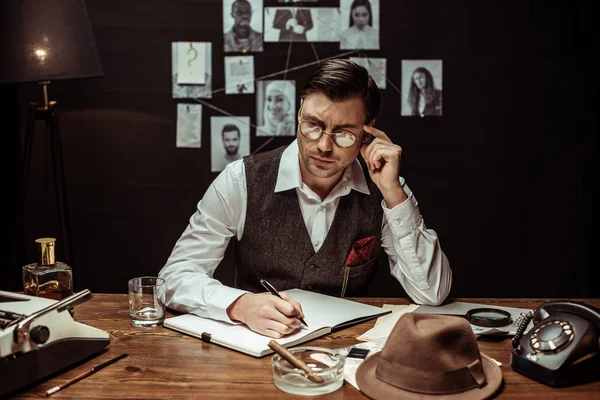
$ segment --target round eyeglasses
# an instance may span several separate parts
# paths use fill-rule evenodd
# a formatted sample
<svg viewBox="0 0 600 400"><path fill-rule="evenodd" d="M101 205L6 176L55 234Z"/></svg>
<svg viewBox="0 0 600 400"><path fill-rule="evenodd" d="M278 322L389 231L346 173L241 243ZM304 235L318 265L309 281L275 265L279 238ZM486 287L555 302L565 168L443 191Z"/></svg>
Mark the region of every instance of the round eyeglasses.
<svg viewBox="0 0 600 400"><path fill-rule="evenodd" d="M307 121L300 122L299 129L303 136L310 140L317 140L324 134L330 135L334 143L338 146L343 148L347 148L353 146L357 139L356 135L349 131L341 129L331 133L325 131L322 127L317 124L313 122Z"/></svg>

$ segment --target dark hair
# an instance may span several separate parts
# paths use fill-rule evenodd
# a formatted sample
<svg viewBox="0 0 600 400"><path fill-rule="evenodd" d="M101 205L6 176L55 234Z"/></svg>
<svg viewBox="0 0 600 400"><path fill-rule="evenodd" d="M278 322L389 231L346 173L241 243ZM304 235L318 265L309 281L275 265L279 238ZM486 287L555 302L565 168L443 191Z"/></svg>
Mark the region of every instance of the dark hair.
<svg viewBox="0 0 600 400"><path fill-rule="evenodd" d="M240 137L240 131L236 124L225 124L222 130L222 137L224 137L224 133L232 131L237 131L238 137Z"/></svg>
<svg viewBox="0 0 600 400"><path fill-rule="evenodd" d="M369 0L354 0L351 6L350 10L350 14L349 19L350 17L349 27L350 27L354 26L354 22L352 16L352 12L353 12L355 8L362 6L367 8L369 15L368 25L373 26L372 18L372 11L371 4Z"/></svg>
<svg viewBox="0 0 600 400"><path fill-rule="evenodd" d="M252 4L247 0L234 0L231 7L231 11L233 12L236 5L247 4L251 7L252 7Z"/></svg>
<svg viewBox="0 0 600 400"><path fill-rule="evenodd" d="M434 99L435 93L434 80L432 75L430 71L423 67L418 67L412 72L410 79L410 86L408 98L408 102L410 106L412 112L418 114L418 109L420 90L416 85L414 81L414 75L419 72L424 74L426 79L426 83L423 90L425 98L427 104L431 103Z"/></svg>
<svg viewBox="0 0 600 400"><path fill-rule="evenodd" d="M366 68L354 62L347 59L332 59L321 62L313 71L307 80L301 92L300 98L303 99L310 94L317 92L323 94L333 101L342 101L357 97L363 100L365 106L366 118L365 124L368 124L377 117L379 111L381 100L381 94L375 82L369 74Z"/></svg>

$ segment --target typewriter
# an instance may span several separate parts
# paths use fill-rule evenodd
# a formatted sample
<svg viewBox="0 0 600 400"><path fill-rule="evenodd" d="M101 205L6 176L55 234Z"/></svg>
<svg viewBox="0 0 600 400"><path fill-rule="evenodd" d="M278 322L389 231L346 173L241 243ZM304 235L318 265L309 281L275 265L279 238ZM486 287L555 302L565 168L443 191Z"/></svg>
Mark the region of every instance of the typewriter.
<svg viewBox="0 0 600 400"><path fill-rule="evenodd" d="M0 398L36 383L102 351L111 341L108 333L76 321L73 317L73 307L92 298L90 291L86 289L59 301L8 292L0 291Z"/></svg>

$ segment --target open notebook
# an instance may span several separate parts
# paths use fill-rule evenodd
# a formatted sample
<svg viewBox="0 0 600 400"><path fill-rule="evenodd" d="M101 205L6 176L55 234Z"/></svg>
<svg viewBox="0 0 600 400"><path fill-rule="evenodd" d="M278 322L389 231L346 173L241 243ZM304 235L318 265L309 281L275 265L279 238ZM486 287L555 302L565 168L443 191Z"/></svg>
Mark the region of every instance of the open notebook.
<svg viewBox="0 0 600 400"><path fill-rule="evenodd" d="M300 303L303 310L308 328L302 325L300 330L294 334L275 340L286 347L291 347L338 330L372 319L391 312L392 311L346 299L320 294L299 289L292 289L283 291ZM235 325L190 314L186 314L168 318L164 322L165 327L199 338L207 342L214 343L256 357L262 357L274 352L267 344L273 339L254 332L244 325Z"/></svg>

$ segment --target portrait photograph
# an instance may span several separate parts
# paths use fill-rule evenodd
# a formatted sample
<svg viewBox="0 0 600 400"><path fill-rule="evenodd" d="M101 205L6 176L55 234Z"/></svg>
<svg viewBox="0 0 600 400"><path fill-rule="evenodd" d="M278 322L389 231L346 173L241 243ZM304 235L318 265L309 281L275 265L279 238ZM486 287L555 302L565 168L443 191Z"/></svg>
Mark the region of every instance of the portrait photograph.
<svg viewBox="0 0 600 400"><path fill-rule="evenodd" d="M442 116L442 60L402 60L402 116Z"/></svg>
<svg viewBox="0 0 600 400"><path fill-rule="evenodd" d="M223 24L224 46L224 52L263 52L263 0L223 0Z"/></svg>
<svg viewBox="0 0 600 400"><path fill-rule="evenodd" d="M380 49L380 30L379 26L380 16L379 0L340 0L340 49Z"/></svg>
<svg viewBox="0 0 600 400"><path fill-rule="evenodd" d="M256 103L257 111L257 121L256 136L295 136L296 132L296 90L295 81L291 80L261 80L256 83L257 99Z"/></svg>
<svg viewBox="0 0 600 400"><path fill-rule="evenodd" d="M264 42L305 42L309 41L308 37L309 33L313 30L314 26L313 16L310 8L294 7L264 7Z"/></svg>
<svg viewBox="0 0 600 400"><path fill-rule="evenodd" d="M227 165L232 162L243 158L243 156L250 154L250 117L213 116L211 119L211 172L219 172L224 170Z"/></svg>

